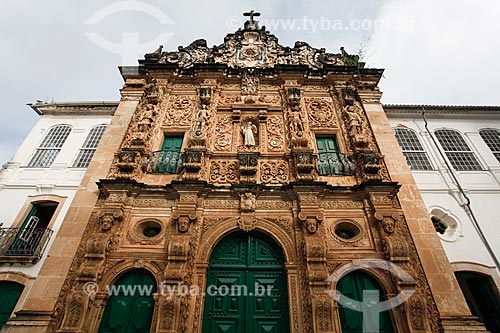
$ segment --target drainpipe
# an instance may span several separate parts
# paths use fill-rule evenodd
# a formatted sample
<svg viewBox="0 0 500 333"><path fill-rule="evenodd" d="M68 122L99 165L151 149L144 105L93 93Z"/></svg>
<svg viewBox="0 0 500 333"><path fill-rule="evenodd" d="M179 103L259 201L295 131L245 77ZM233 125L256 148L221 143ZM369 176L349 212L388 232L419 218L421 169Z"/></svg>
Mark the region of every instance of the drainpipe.
<svg viewBox="0 0 500 333"><path fill-rule="evenodd" d="M425 109L423 106L421 114L423 120L426 131L429 135L441 157L444 161L447 169L449 172L459 191L462 195L466 202L462 206L469 217L473 225L477 231L481 240L494 262L498 271L500 268L500 264L495 254L489 244L477 220L471 207L471 203L470 199L465 192L454 172L454 171L448 162L436 140L428 128L428 124L425 115Z"/></svg>

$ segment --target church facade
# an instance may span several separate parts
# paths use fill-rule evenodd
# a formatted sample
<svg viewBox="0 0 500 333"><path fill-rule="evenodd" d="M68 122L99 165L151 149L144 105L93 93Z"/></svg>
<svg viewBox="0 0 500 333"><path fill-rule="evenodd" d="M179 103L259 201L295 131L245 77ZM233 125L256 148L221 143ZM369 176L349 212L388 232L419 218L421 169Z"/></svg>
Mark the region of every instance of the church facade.
<svg viewBox="0 0 500 333"><path fill-rule="evenodd" d="M16 313L16 325L6 325L5 332L362 332L471 332L486 331L469 310L380 101L381 93L377 86L383 70L365 68L358 58L344 52L332 54L298 41L293 48L279 45L277 38L259 26L251 14L243 29L226 36L223 44L210 48L201 39L175 52L156 51L146 55L137 67L121 67L125 83L121 91L122 97L105 134L107 144L99 146L39 274L21 312ZM362 303L371 295L375 307Z"/></svg>

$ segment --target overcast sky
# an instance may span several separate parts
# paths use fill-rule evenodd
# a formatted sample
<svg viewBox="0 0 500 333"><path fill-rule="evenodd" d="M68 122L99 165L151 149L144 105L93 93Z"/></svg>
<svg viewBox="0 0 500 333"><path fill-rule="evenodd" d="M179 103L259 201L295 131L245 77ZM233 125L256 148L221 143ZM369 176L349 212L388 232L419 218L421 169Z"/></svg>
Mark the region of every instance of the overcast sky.
<svg viewBox="0 0 500 333"><path fill-rule="evenodd" d="M74 101L118 100L122 80L117 69L118 65L135 65L134 59L162 44L165 50L175 50L180 45L189 45L194 39L205 38L210 46L222 43L226 33L235 31L244 21L240 14L251 9L261 12L260 21L279 38L280 44L292 46L296 40L308 41L314 47L325 47L328 52L338 53L341 45L350 53L355 53L362 47L366 52L366 62L371 67L386 69L380 86L384 93L382 103L499 105L500 44L497 36L500 31L500 2L496 0L329 0L298 0L276 1L267 0L155 1L112 1L2 0L0 4L0 89L2 100L0 131L0 165L10 158L37 120L37 116L26 104L37 100Z"/></svg>

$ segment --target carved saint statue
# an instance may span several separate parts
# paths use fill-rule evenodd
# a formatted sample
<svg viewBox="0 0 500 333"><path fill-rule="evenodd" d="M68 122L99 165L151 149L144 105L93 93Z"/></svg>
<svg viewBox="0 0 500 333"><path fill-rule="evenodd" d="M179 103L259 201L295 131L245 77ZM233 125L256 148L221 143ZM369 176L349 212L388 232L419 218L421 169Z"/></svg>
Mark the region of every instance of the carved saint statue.
<svg viewBox="0 0 500 333"><path fill-rule="evenodd" d="M363 135L362 122L361 118L359 115L355 106L349 106L346 108L347 118L349 128L354 135Z"/></svg>
<svg viewBox="0 0 500 333"><path fill-rule="evenodd" d="M244 145L249 147L254 146L256 144L254 135L257 134L257 128L251 121L247 121L241 125L241 129L244 139Z"/></svg>
<svg viewBox="0 0 500 333"><path fill-rule="evenodd" d="M193 131L194 135L199 137L203 134L204 128L209 117L207 111L206 106L203 106L198 112L196 116L196 120L193 127Z"/></svg>
<svg viewBox="0 0 500 333"><path fill-rule="evenodd" d="M290 124L291 129L292 133L293 133L299 137L303 136L304 131L304 127L300 113L301 112L296 111L295 112L291 112L292 118Z"/></svg>

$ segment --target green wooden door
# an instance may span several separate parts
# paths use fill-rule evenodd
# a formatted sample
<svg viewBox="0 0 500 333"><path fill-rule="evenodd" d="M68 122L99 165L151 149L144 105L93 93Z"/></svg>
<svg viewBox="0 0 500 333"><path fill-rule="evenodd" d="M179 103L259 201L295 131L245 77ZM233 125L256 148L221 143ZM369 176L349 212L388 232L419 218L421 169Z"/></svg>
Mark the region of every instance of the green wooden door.
<svg viewBox="0 0 500 333"><path fill-rule="evenodd" d="M349 309L340 304L339 309L342 331L344 333L364 333L369 332L390 333L394 332L389 311L379 313L375 307L368 313L369 318L365 318L365 323L368 323L369 327L363 327L363 312L356 311L352 309ZM384 301L384 295L378 283L372 278L366 274L358 271L355 271L342 278L339 282L337 288L346 298L358 301L363 301L363 290L375 290L379 291L380 298L379 301ZM373 322L373 317L378 316L379 323L376 326Z"/></svg>
<svg viewBox="0 0 500 333"><path fill-rule="evenodd" d="M229 333L274 332L272 333L289 332L289 317L286 275L283 266L284 260L282 252L278 245L267 236L257 233L235 233L222 240L214 249L210 261L210 267L208 272L203 325L203 333L222 332Z"/></svg>
<svg viewBox="0 0 500 333"><path fill-rule="evenodd" d="M316 139L318 151L318 170L321 175L329 175L342 174L343 169L339 154L339 150L337 142L334 137L320 137Z"/></svg>
<svg viewBox="0 0 500 333"><path fill-rule="evenodd" d="M0 284L0 330L8 320L24 288L24 286L18 283L6 281L2 281Z"/></svg>
<svg viewBox="0 0 500 333"><path fill-rule="evenodd" d="M155 172L158 173L177 173L180 168L180 160L183 137L179 136L169 136L164 138L164 139Z"/></svg>
<svg viewBox="0 0 500 333"><path fill-rule="evenodd" d="M144 270L135 270L120 277L113 286L114 290L113 294L108 300L103 315L98 332L101 333L149 333L150 331L154 305L152 294L156 292L155 280L150 273Z"/></svg>

